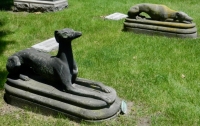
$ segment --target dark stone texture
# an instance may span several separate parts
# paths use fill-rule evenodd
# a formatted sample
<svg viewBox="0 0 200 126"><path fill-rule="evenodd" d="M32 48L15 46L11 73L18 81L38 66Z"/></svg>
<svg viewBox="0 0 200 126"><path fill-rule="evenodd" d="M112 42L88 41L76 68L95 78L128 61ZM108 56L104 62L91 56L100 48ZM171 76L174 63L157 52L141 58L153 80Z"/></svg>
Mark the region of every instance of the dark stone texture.
<svg viewBox="0 0 200 126"><path fill-rule="evenodd" d="M110 88L111 92L109 93L101 92L101 91L94 88L90 88L80 85L76 82L75 86L78 88L81 88L90 92L92 91L100 94L101 95L105 95L108 97L115 97L115 101L111 105L107 105L107 103L101 100L87 97L80 96L73 94L63 92L52 86L44 83L46 81L40 82L42 78L38 77L39 76L32 75L30 80L28 81L23 81L19 79L12 79L8 78L5 87L6 94L5 95L6 101L10 104L22 107L28 103L30 104L27 106L35 105L35 107L41 108L41 105L42 106L51 110L52 111L60 112L67 115L68 116L73 118L77 118L85 120L89 120L98 121L110 118L114 116L120 112L120 107L121 103L120 98L116 97L116 93L114 89ZM23 100L24 104L19 105L19 101L21 103Z"/></svg>
<svg viewBox="0 0 200 126"><path fill-rule="evenodd" d="M94 93L85 91L81 89L78 89L73 86L73 84L75 81L78 73L78 69L75 61L73 57L72 49L71 44L72 40L81 36L81 32L75 31L71 29L67 28L66 29L55 31L55 38L58 43L59 43L59 47L58 54L55 56L50 56L49 54L42 52L37 51L37 50L32 48L23 50L16 53L9 57L7 63L6 67L9 73L9 77L18 77L26 81L27 80L28 82L29 78L29 77L25 75L23 75L24 69L26 73L29 69L30 70L47 80L47 81L55 83L59 83L64 91L69 92L80 95L88 96L89 97L93 97L104 100L105 101L109 104L113 103L113 99L108 99L110 98L103 96L105 95L98 95ZM110 92L109 88L103 85L103 84L99 82L96 82L92 83L84 83L90 85L95 85L101 88L104 92L108 93Z"/></svg>
<svg viewBox="0 0 200 126"><path fill-rule="evenodd" d="M21 100L28 103L38 104L56 111L65 113L82 119L89 120L101 120L109 118L117 114L121 109L120 107L121 103L120 99L117 96L115 90L111 88L106 86L102 83L81 78L77 78L78 70L76 63L73 56L72 48L71 44L72 40L81 36L81 32L75 31L72 29L67 28L65 29L55 31L55 39L59 44L59 48L58 52L56 56L52 56L47 53L41 52L36 50L32 48L23 50L16 53L9 57L7 63L6 67L9 73L5 87L6 95L5 93L5 98L7 98L8 103L12 104L12 98L16 99Z"/></svg>

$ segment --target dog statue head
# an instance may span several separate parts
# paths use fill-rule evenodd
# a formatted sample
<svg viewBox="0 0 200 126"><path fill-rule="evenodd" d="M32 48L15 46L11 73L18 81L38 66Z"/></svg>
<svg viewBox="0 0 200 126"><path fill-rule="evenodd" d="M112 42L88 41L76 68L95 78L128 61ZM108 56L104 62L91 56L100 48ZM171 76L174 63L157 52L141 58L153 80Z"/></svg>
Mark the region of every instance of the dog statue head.
<svg viewBox="0 0 200 126"><path fill-rule="evenodd" d="M63 40L66 41L70 41L79 37L83 34L82 33L78 31L73 31L75 30L68 28L64 28L66 29L58 30L57 30L54 32L55 38L58 43L62 42Z"/></svg>
<svg viewBox="0 0 200 126"><path fill-rule="evenodd" d="M13 56L9 57L7 61L6 68L9 73L17 73L20 68L21 65L20 60L17 56Z"/></svg>
<svg viewBox="0 0 200 126"><path fill-rule="evenodd" d="M177 19L181 22L185 21L189 23L191 23L193 20L193 18L192 18L185 13L181 11L180 11L176 13L176 19Z"/></svg>

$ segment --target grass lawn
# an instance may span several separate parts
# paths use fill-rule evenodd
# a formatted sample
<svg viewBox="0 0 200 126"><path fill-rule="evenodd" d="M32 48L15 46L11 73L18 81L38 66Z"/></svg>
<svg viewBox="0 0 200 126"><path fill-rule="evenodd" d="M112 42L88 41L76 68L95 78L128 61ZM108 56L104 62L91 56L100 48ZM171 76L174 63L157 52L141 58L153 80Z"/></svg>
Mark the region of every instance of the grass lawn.
<svg viewBox="0 0 200 126"><path fill-rule="evenodd" d="M7 10L12 8L13 4L13 1L15 0L0 0L0 10L3 10L1 9L5 10L6 9Z"/></svg>
<svg viewBox="0 0 200 126"><path fill-rule="evenodd" d="M76 30L81 31L83 36L73 41L73 48L74 56L79 68L79 77L100 81L112 87L116 90L119 97L132 104L129 108L129 114L125 116L121 116L113 120L100 123L95 123L90 125L123 125L152 125L156 126L171 125L182 125L180 126L200 125L200 95L200 47L199 38L195 39L184 39L170 38L158 36L151 36L122 32L124 20L114 21L108 20L104 20L103 17L109 14L116 12L126 13L131 6L138 3L150 2L147 0L91 0L69 0L69 8L55 13L45 13L41 14L20 12L21 13L15 13L8 11L0 11L0 103L0 125L61 125L89 125L83 122L78 123L61 116L45 116L25 110L17 109L6 105L3 100L3 89L7 74L5 66L8 57L16 52L29 47L37 43L53 37L54 30L62 29L67 27ZM164 4L173 9L183 11L193 18L198 27L200 23L199 0L187 0L183 1L177 0L152 0L151 3Z"/></svg>

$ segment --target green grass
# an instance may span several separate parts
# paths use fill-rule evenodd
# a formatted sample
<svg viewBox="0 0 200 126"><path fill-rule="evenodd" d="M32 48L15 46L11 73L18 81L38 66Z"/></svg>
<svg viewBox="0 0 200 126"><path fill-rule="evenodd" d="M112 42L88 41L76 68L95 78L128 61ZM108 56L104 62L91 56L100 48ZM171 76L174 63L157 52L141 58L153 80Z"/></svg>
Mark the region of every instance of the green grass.
<svg viewBox="0 0 200 126"><path fill-rule="evenodd" d="M133 102L133 106L129 108L130 114L126 116L121 116L113 120L101 123L91 124L92 125L137 125L142 119L148 119L152 125L183 125L187 126L192 125L200 125L200 99L199 101L200 93L200 53L199 46L200 48L199 38L195 39L181 39L133 34L132 33L122 32L123 24L123 20L115 21L105 20L100 17L116 12L127 13L128 9L133 5L138 3L149 2L146 0L135 1L127 0L117 0L113 1L103 0L73 0L69 0L69 8L58 12L52 13L37 14L33 13L15 13L4 11L0 11L0 76L1 99L3 96L3 87L6 80L7 72L5 68L7 58L14 53L18 51L29 47L48 38L53 37L54 30L61 29L68 27L83 32L83 36L73 41L73 52L79 68L79 76L85 78L100 81L114 88L119 96L128 102ZM79 124L65 118L45 116L27 111L17 111L0 116L0 124L11 125L89 125L83 122ZM158 0L153 0L152 3L164 4L175 10L182 10L192 17L197 25L200 24L200 18L199 7L200 1L196 0L185 1L175 0L162 1ZM3 98L0 101L0 108L4 107Z"/></svg>
<svg viewBox="0 0 200 126"><path fill-rule="evenodd" d="M11 10L11 9L13 5L13 1L15 0L0 0L0 10Z"/></svg>

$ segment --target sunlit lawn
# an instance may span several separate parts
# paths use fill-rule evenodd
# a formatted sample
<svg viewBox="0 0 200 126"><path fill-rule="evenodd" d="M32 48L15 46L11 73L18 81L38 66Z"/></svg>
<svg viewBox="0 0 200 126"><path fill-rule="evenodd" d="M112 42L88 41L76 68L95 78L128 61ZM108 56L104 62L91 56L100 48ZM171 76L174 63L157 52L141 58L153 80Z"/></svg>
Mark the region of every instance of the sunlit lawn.
<svg viewBox="0 0 200 126"><path fill-rule="evenodd" d="M7 58L14 53L23 49L28 48L37 43L53 37L54 30L62 29L68 27L82 32L83 36L73 41L73 52L79 68L79 76L85 78L100 81L114 88L119 96L126 101L133 104L129 109L129 115L119 117L114 120L101 123L95 123L91 125L135 125L143 123L154 125L183 125L187 126L194 125L199 125L200 111L200 68L199 64L200 60L200 47L199 38L195 39L183 39L169 38L157 36L149 36L130 33L122 32L124 20L115 21L102 19L103 16L116 12L120 12L126 14L129 8L135 4L150 1L144 0L140 1L122 0L108 1L110 0L73 0L69 0L69 8L58 12L40 14L20 12L21 13L15 13L8 11L0 11L0 85L1 89L0 94L1 97L0 104L1 111L5 106L3 99L3 87L6 80L7 73L5 67ZM88 125L83 122L77 123L63 117L59 117L45 116L25 110L14 111L8 112L0 116L0 125L62 125ZM200 21L199 5L200 1L196 0L185 1L173 0L164 1L156 0L151 0L152 3L164 4L175 10L181 10L188 13L194 20L198 28Z"/></svg>

